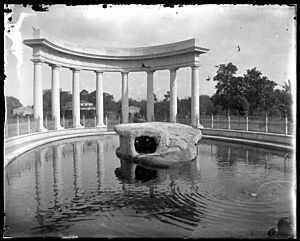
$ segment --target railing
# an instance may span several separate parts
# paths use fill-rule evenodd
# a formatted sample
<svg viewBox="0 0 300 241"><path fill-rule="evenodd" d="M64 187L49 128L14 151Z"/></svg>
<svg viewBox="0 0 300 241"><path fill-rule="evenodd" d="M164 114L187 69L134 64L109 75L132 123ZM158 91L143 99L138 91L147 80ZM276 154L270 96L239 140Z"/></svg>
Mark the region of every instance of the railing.
<svg viewBox="0 0 300 241"><path fill-rule="evenodd" d="M246 116L235 116L213 115L210 116L206 115L200 115L200 124L205 128L214 129L239 130L244 131L249 131L269 133L275 133L287 135L292 135L295 127L294 123L290 121L287 117L283 118L276 117ZM18 118L6 120L4 133L5 139L16 136L38 132L38 119L30 118ZM87 128L96 127L97 121L96 117L86 117L83 115L79 121L82 126ZM120 115L114 118L105 116L103 122L107 126L107 130L113 130L114 126L121 123ZM48 130L57 130L56 122L52 117L46 116L43 121L44 127ZM60 119L60 124L64 129L73 128L73 119L62 116ZM191 118L188 116L177 115L176 122L189 125L191 124ZM161 121L168 122L170 117L164 116L160 118L155 118L156 121ZM143 122L146 120L140 119L129 118L129 123L138 122Z"/></svg>
<svg viewBox="0 0 300 241"><path fill-rule="evenodd" d="M214 115L208 116L210 115L200 115L200 121L201 125L205 128L214 129L239 130L244 131L249 131L269 133L274 133L288 135L292 135L294 131L295 126L293 122L286 117L282 118L278 117L272 117L264 116L266 117L258 116L234 116ZM189 124L189 117L177 115L177 122L184 124Z"/></svg>

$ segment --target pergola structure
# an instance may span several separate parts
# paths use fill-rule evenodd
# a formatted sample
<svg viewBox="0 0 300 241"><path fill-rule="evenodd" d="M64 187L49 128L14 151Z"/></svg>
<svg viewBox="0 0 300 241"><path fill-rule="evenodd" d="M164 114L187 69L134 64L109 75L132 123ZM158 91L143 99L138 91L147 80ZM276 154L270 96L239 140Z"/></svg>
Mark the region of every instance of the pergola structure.
<svg viewBox="0 0 300 241"><path fill-rule="evenodd" d="M179 68L187 67L191 67L191 125L196 127L199 126L199 79L200 55L205 53L209 50L199 46L199 40L194 38L184 41L161 45L147 47L129 48L108 48L94 49L65 41L41 32L38 28L33 30L33 38L24 40L23 43L33 49L34 77L34 117L39 119L39 131L46 130L43 126L43 110L42 63L48 64L52 69L52 116L58 129L62 128L60 124L59 71L60 67L69 69L73 72L72 85L72 99L73 127L78 128L82 127L80 123L80 85L79 72L84 70L87 71L94 71L96 79L96 105L97 127L103 127L103 72L120 72L122 77L122 123L128 123L129 104L128 99L128 73L133 72L147 71L147 121L154 121L153 76L155 71L169 69L170 71L170 122L176 122L177 108L177 84L176 73Z"/></svg>

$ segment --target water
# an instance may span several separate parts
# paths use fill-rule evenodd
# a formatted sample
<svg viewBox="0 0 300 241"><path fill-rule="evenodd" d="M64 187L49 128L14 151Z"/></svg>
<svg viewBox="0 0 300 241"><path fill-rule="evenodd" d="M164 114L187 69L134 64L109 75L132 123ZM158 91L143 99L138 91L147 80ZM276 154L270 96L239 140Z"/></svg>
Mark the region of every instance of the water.
<svg viewBox="0 0 300 241"><path fill-rule="evenodd" d="M281 152L224 142L201 140L198 146L198 156L196 160L172 169L162 170L150 170L117 158L114 151L119 145L118 135L88 137L50 143L23 154L10 164L5 170L5 236L17 237L56 236L100 237L185 237L192 238L215 237L252 237L257 238L266 237L268 230L276 225L278 219L283 216L294 217L292 197L295 192L293 181L294 171L291 153Z"/></svg>

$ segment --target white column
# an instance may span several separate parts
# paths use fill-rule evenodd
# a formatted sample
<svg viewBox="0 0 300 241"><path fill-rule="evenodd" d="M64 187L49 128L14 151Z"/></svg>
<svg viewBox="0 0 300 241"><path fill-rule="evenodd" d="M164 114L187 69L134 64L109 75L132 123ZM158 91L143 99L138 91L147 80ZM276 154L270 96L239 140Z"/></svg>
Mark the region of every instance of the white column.
<svg viewBox="0 0 300 241"><path fill-rule="evenodd" d="M153 78L154 71L147 71L147 121L149 122L154 121L154 100L153 91L154 87Z"/></svg>
<svg viewBox="0 0 300 241"><path fill-rule="evenodd" d="M37 60L32 61L34 62L34 118L38 119L38 131L46 131L46 130L43 125L43 98L42 79L42 62Z"/></svg>
<svg viewBox="0 0 300 241"><path fill-rule="evenodd" d="M128 97L128 72L122 72L122 123L128 123L129 106Z"/></svg>
<svg viewBox="0 0 300 241"><path fill-rule="evenodd" d="M103 72L97 71L95 71L96 75L96 110L97 122L96 126L98 127L102 127L104 126L103 119L103 115L104 111L103 106Z"/></svg>
<svg viewBox="0 0 300 241"><path fill-rule="evenodd" d="M173 68L175 69L170 69L170 122L176 123L177 107L177 87L176 72L178 68Z"/></svg>
<svg viewBox="0 0 300 241"><path fill-rule="evenodd" d="M51 93L52 117L55 123L54 122L54 126L56 126L56 129L63 129L61 125L60 124L60 102L59 83L59 66L51 64L52 72L52 89Z"/></svg>
<svg viewBox="0 0 300 241"><path fill-rule="evenodd" d="M192 80L191 99L191 125L194 127L200 127L199 118L200 118L199 111L199 66L193 66L192 69L192 77L191 75Z"/></svg>
<svg viewBox="0 0 300 241"><path fill-rule="evenodd" d="M82 127L80 123L80 95L79 76L79 69L72 69L73 73L72 86L72 109L73 123L73 127L76 128L80 128Z"/></svg>

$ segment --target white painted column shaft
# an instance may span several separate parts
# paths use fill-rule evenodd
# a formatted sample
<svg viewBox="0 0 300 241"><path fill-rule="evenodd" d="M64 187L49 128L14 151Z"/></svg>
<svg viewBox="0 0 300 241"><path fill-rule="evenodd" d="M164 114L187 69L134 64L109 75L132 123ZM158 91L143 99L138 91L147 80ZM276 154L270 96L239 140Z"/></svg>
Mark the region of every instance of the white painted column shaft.
<svg viewBox="0 0 300 241"><path fill-rule="evenodd" d="M72 86L72 106L73 122L73 126L74 128L78 128L82 127L80 123L80 97L79 74L79 70L77 69L72 69L73 73Z"/></svg>
<svg viewBox="0 0 300 241"><path fill-rule="evenodd" d="M129 106L128 97L128 72L122 72L122 123L128 123Z"/></svg>
<svg viewBox="0 0 300 241"><path fill-rule="evenodd" d="M176 73L177 69L171 69L170 72L170 122L175 123L176 123L177 107L177 86Z"/></svg>
<svg viewBox="0 0 300 241"><path fill-rule="evenodd" d="M38 119L38 131L45 131L45 129L43 125L43 97L42 78L42 63L39 61L34 61L34 118Z"/></svg>
<svg viewBox="0 0 300 241"><path fill-rule="evenodd" d="M55 122L55 125L57 129L62 129L61 125L60 124L60 102L59 83L59 66L55 65L51 65L52 71L52 89L51 93L52 117Z"/></svg>
<svg viewBox="0 0 300 241"><path fill-rule="evenodd" d="M154 100L153 91L154 87L153 78L154 71L148 71L147 74L147 121L149 122L154 121Z"/></svg>
<svg viewBox="0 0 300 241"><path fill-rule="evenodd" d="M195 127L197 127L199 124L199 116L200 118L199 111L199 66L193 66L192 69L192 80L191 99L191 125ZM198 120L197 118L198 116Z"/></svg>
<svg viewBox="0 0 300 241"><path fill-rule="evenodd" d="M104 126L103 119L103 115L104 111L103 106L103 72L95 71L96 73L96 110L97 122L96 126L99 127Z"/></svg>

